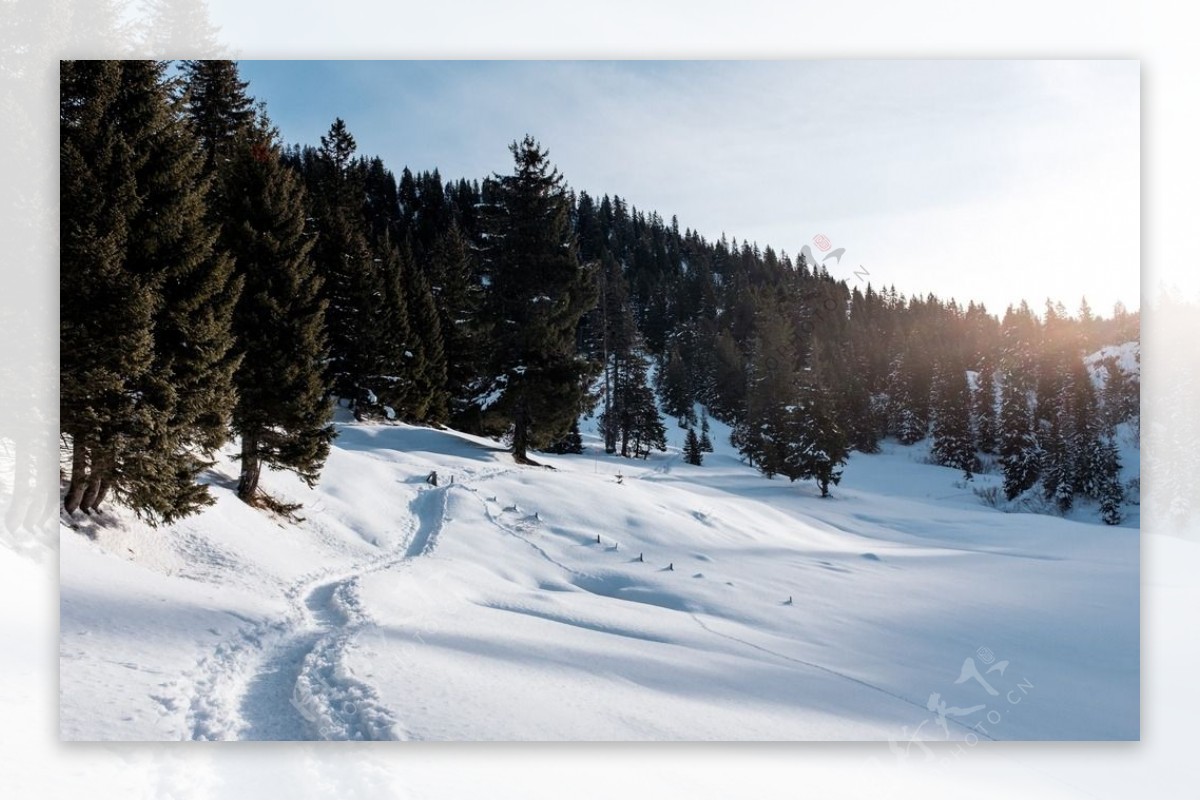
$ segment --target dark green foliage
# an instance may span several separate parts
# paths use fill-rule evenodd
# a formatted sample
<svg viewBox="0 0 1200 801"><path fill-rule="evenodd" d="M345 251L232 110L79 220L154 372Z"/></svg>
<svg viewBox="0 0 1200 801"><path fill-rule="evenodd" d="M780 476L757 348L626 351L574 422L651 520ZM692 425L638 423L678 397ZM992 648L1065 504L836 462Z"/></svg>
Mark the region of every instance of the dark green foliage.
<svg viewBox="0 0 1200 801"><path fill-rule="evenodd" d="M766 301L760 308L756 319L751 364L747 380L745 421L734 427L733 444L766 476L783 475L791 481L810 478L816 481L823 497L829 496L829 487L840 482L841 468L848 455L848 440L837 420L837 408L822 384L824 372L823 362L812 354L812 347L796 346L796 334L778 302Z"/></svg>
<svg viewBox="0 0 1200 801"><path fill-rule="evenodd" d="M687 431L683 453L685 462L692 465L698 466L702 465L704 452L693 428L688 428Z"/></svg>
<svg viewBox="0 0 1200 801"><path fill-rule="evenodd" d="M480 282L474 259L458 225L454 222L434 246L428 265L438 315L446 375L445 386L452 417L464 411L468 406L472 387L477 381L486 362L489 322L483 317L484 289Z"/></svg>
<svg viewBox="0 0 1200 801"><path fill-rule="evenodd" d="M219 208L223 226L222 244L234 257L245 286L233 320L241 362L235 375L238 397L232 416L233 431L241 437L241 474L237 492L244 501L255 503L262 464L294 471L311 486L319 477L334 434L329 421L332 411L323 367L327 352L324 329L326 305L320 294L321 282L310 256L314 238L306 234L304 192L297 176L281 164L275 137L263 121L237 136L220 171L223 201Z"/></svg>
<svg viewBox="0 0 1200 801"><path fill-rule="evenodd" d="M569 432L557 441L546 447L546 452L557 454L583 454L583 448L582 437L578 425L578 421L574 421L571 425Z"/></svg>
<svg viewBox="0 0 1200 801"><path fill-rule="evenodd" d="M647 374L652 362L661 407L695 435L701 453L712 450L707 415L730 425L732 443L765 474L815 479L824 495L838 482L848 447L870 454L887 435L911 445L933 433L933 458L971 473L977 451L999 453L1009 499L1037 490L1066 508L1080 495L1100 501L1106 523L1119 520L1121 503L1111 439L1118 423L1137 423L1139 385L1108 356L1096 368L1108 377L1098 398L1079 356L1139 336L1140 318L1121 307L1104 320L1083 304L1077 318L1050 302L1042 321L1023 303L998 319L983 307L835 280L807 248L797 257L724 236L714 242L619 197L570 193L532 137L513 145L512 175L444 181L436 169L395 174L378 158L361 157L345 124L337 119L318 147L295 146L283 154L258 125L234 61L184 63L181 81L169 85L155 62L68 62L63 66L62 420L74 456L67 508L94 509L111 489L149 518L169 519L201 506L207 494L195 477L232 425L262 460L314 479L324 456L328 391L350 401L358 417L386 417L511 436L517 461L538 447L576 452L578 418L598 411L606 451L636 457L665 446L665 433ZM967 367L977 370L977 391L966 392ZM295 170L306 193L283 174ZM300 202L307 225L297 235ZM935 387L935 363L947 368ZM325 334L316 312L325 303Z"/></svg>
<svg viewBox="0 0 1200 801"><path fill-rule="evenodd" d="M1071 364L1071 418L1070 445L1073 463L1072 471L1075 478L1075 491L1096 500L1101 496L1106 478L1103 467L1103 446L1104 427L1092 381L1082 359L1076 357Z"/></svg>
<svg viewBox="0 0 1200 801"><path fill-rule="evenodd" d="M901 353L893 359L887 382L888 410L888 430L904 444L912 444L926 437L927 426L915 401L912 386L913 380L905 354Z"/></svg>
<svg viewBox="0 0 1200 801"><path fill-rule="evenodd" d="M700 442L701 450L705 452L713 452L713 447L710 436L710 428L706 411L702 410L701 421L701 431Z"/></svg>
<svg viewBox="0 0 1200 801"><path fill-rule="evenodd" d="M232 377L237 365L230 325L240 288L230 257L214 246L218 232L208 218L209 177L203 173L203 154L172 100L159 62L64 62L61 105L63 214L62 426L76 450L65 506L68 512L97 509L110 491L148 521L171 521L212 502L205 487L195 480L209 463L204 456L225 442L234 395Z"/></svg>
<svg viewBox="0 0 1200 801"><path fill-rule="evenodd" d="M999 422L1000 432L999 454L1004 476L1004 488L1007 499L1012 500L1035 485L1040 475L1042 454L1033 427L1032 413L1028 397L1029 393L1019 373L1010 367L1003 373L1001 410Z"/></svg>
<svg viewBox="0 0 1200 801"><path fill-rule="evenodd" d="M984 360L978 373L978 383L973 396L974 418L976 422L976 443L978 450L988 454L995 453L997 448L997 429L998 425L997 412L996 374L989 360Z"/></svg>
<svg viewBox="0 0 1200 801"><path fill-rule="evenodd" d="M516 165L512 175L497 176L494 197L487 211L487 236L484 249L485 270L490 280L488 307L494 324L493 339L495 346L492 384L484 390L497 394L485 410L485 422L493 428L510 429L514 459L524 463L528 449L543 447L559 438L583 408L590 365L576 353L576 329L582 316L597 300L592 279L579 263L570 226L569 205L560 175L550 166L545 151L529 136L510 147Z"/></svg>
<svg viewBox="0 0 1200 801"><path fill-rule="evenodd" d="M1042 459L1041 478L1044 496L1053 501L1061 512L1069 511L1073 505L1076 491L1074 461L1069 442L1069 433L1066 429L1066 415L1064 411L1053 415L1051 420L1039 420L1039 441L1041 445Z"/></svg>
<svg viewBox="0 0 1200 801"><path fill-rule="evenodd" d="M444 421L448 415L447 366L443 345L441 319L430 285L422 271L415 268L411 270L407 294L409 305L408 318L411 331L412 357L407 357L405 362L410 374L411 386L410 416L415 420L435 423Z"/></svg>
<svg viewBox="0 0 1200 801"><path fill-rule="evenodd" d="M668 354L661 372L661 385L660 389L663 405L663 410L672 417L681 418L692 408L693 399L688 386L686 366L677 344L673 345Z"/></svg>
<svg viewBox="0 0 1200 801"><path fill-rule="evenodd" d="M965 372L959 369L949 368L939 373L934 385L932 457L936 463L962 470L968 480L972 478L977 465L971 426L970 403L971 399Z"/></svg>
<svg viewBox="0 0 1200 801"><path fill-rule="evenodd" d="M840 484L842 469L849 455L847 437L838 425L834 405L827 391L810 382L802 387L796 407L791 411L786 428L790 433L780 472L794 481L798 478L816 480L822 498L830 496L830 485Z"/></svg>
<svg viewBox="0 0 1200 801"><path fill-rule="evenodd" d="M1139 416L1140 390L1140 380L1125 371L1118 362L1116 356L1107 356L1098 363L1104 371L1105 377L1102 394L1102 417L1105 428L1110 431L1121 423L1135 419Z"/></svg>
<svg viewBox="0 0 1200 801"><path fill-rule="evenodd" d="M182 62L184 109L205 152L205 171L211 173L217 165L218 154L223 156L234 139L250 125L254 117L252 102L246 93L248 83L240 79L236 62L227 60L188 60Z"/></svg>
<svg viewBox="0 0 1200 801"><path fill-rule="evenodd" d="M1098 495L1102 520L1109 525L1118 525L1123 519L1121 507L1125 496L1124 488L1119 479L1120 467L1116 446L1110 436L1103 441L1097 461L1097 471L1100 477Z"/></svg>

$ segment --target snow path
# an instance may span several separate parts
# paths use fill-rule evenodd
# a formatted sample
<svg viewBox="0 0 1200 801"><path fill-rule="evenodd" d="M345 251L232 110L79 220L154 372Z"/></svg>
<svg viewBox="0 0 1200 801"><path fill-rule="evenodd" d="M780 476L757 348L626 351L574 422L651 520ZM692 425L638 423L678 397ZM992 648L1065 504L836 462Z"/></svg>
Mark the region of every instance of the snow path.
<svg viewBox="0 0 1200 801"><path fill-rule="evenodd" d="M478 491L460 482L420 490L410 505L409 531L395 550L367 560L332 578L328 573L308 574L285 590L290 609L283 619L242 627L234 637L222 642L198 664L187 691L187 730L192 740L377 740L404 739L393 713L380 705L376 692L345 666L345 655L366 628L375 625L357 597L357 582L362 576L390 569L433 552L446 519L447 495L454 489ZM480 472L471 478L476 481L511 472L505 468ZM175 701L165 697L158 702L168 709Z"/></svg>

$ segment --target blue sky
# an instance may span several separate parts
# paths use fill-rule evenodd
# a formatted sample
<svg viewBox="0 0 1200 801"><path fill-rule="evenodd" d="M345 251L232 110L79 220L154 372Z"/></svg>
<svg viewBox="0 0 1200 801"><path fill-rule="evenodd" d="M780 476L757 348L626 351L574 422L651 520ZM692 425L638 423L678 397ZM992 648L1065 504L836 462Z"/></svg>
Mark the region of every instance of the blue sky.
<svg viewBox="0 0 1200 801"><path fill-rule="evenodd" d="M1118 299L1133 309L1139 305L1139 67L1136 61L870 61L690 62L566 61L560 62L242 61L240 70L288 142L316 143L337 115L345 119L363 154L380 155L392 170L439 168L444 178L479 177L511 167L506 145L528 132L539 138L572 187L597 195L617 193L639 209L654 210L713 239L725 233L795 254L820 233L846 252L840 263L829 262L831 272L852 282L860 264L874 284L894 284L902 292L981 300L995 312L1025 297L1039 310L1047 297L1061 299L1073 311L1084 294L1095 309L1107 312Z"/></svg>

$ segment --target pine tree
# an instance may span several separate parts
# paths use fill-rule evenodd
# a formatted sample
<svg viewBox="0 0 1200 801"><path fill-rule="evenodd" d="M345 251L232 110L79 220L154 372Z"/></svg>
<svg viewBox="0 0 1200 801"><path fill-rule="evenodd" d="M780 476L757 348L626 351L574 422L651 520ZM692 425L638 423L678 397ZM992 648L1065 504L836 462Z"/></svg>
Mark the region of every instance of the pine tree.
<svg viewBox="0 0 1200 801"><path fill-rule="evenodd" d="M1069 442L1072 461L1072 473L1075 477L1075 491L1093 499L1098 499L1103 492L1105 479L1104 466L1103 421L1101 417L1092 380L1082 358L1072 359L1071 372L1071 429Z"/></svg>
<svg viewBox="0 0 1200 801"><path fill-rule="evenodd" d="M115 111L122 88L121 64L115 61L64 61L61 66L60 157L61 193L60 426L72 445L72 470L63 508L69 513L91 510L84 495L97 496L101 482L121 484L116 462L118 448L137 454L149 445L149 431L167 411L144 402L138 388L154 378L149 373L153 352L153 324L163 274L138 275L127 269L128 238L140 205L136 170L145 157L135 147ZM107 476L103 470L106 459L113 463Z"/></svg>
<svg viewBox="0 0 1200 801"><path fill-rule="evenodd" d="M422 422L440 423L446 419L448 412L448 395L446 388L447 367L443 345L439 313L429 283L421 270L413 268L411 273L408 316L412 331L412 341L419 354L419 363L412 367L413 393L416 402L412 409L416 419Z"/></svg>
<svg viewBox="0 0 1200 801"><path fill-rule="evenodd" d="M405 244L397 246L386 228L368 247L376 256L376 279L382 283L382 296L367 302L370 314L357 322L362 330L365 358L360 363L363 370L358 384L372 388L371 394L356 400L356 413L361 417L369 414L399 417L411 421L421 421L433 397L425 377L428 371L424 359L424 350L419 346L412 318L415 303L413 273L410 252ZM362 276L363 286L370 287L370 277ZM346 324L352 327L357 321L347 319ZM367 402L372 394L374 402Z"/></svg>
<svg viewBox="0 0 1200 801"><path fill-rule="evenodd" d="M191 122L205 152L205 170L210 173L216 168L218 155L232 143L235 137L251 125L255 116L251 100L246 93L248 83L240 79L236 62L227 60L186 60L181 63L184 91L184 110Z"/></svg>
<svg viewBox="0 0 1200 801"><path fill-rule="evenodd" d="M689 390L686 369L678 344L674 343L669 351L660 374L661 384L660 391L664 412L673 417L682 418L693 405L693 399Z"/></svg>
<svg viewBox="0 0 1200 801"><path fill-rule="evenodd" d="M547 445L562 435L583 408L590 366L575 354L575 331L584 312L596 301L592 281L579 262L570 228L569 205L562 179L536 141L528 136L510 147L516 165L513 175L497 176L494 201L489 209L484 254L490 282L488 304L494 325L495 361L491 390L499 395L484 413L492 426L511 426L512 450L517 463L528 463L527 450Z"/></svg>
<svg viewBox="0 0 1200 801"><path fill-rule="evenodd" d="M847 436L838 424L836 410L828 392L818 384L816 377L811 370L809 377L802 381L797 404L791 409L787 429L789 435L781 471L793 481L797 478L816 480L822 498L830 497L830 485L839 485L843 467L849 455Z"/></svg>
<svg viewBox="0 0 1200 801"><path fill-rule="evenodd" d="M703 451L699 441L693 428L688 428L685 440L684 453L685 462L692 465L701 466L703 459Z"/></svg>
<svg viewBox="0 0 1200 801"><path fill-rule="evenodd" d="M116 67L103 62L65 66L62 119L64 186L78 187L81 181L98 180L119 194L96 213L83 216L103 225L103 254L92 252L91 231L73 227L64 233L65 259L77 260L63 271L64 281L78 271L86 285L99 269L111 271L94 286L102 294L123 283L127 296L102 310L64 304L64 349L75 347L74 336L106 324L96 316L127 314L141 330L135 335L124 321L115 327L131 336L118 344L139 351L142 366L127 365L96 378L126 399L111 401L120 413L66 410L64 424L77 414L91 421L88 430L79 431L88 449L74 460L73 479L66 501L67 511L97 509L110 491L147 520L169 522L212 502L206 487L197 482L198 474L211 463L205 457L226 441L234 395L231 320L242 282L232 275L233 261L214 245L219 234L208 218L209 177L204 175L202 151L172 101L159 62L127 61ZM85 397L94 391L80 386ZM126 200L131 190L137 201Z"/></svg>
<svg viewBox="0 0 1200 801"><path fill-rule="evenodd" d="M702 410L701 421L701 431L700 444L702 451L710 453L714 451L710 436L710 427L706 411Z"/></svg>
<svg viewBox="0 0 1200 801"><path fill-rule="evenodd" d="M1035 485L1040 475L1041 465L1041 453L1034 431L1028 392L1024 382L1013 366L1009 365L1002 375L999 454L1004 476L1004 488L1007 499L1012 500Z"/></svg>
<svg viewBox="0 0 1200 801"><path fill-rule="evenodd" d="M332 411L323 364L327 353L324 330L325 304L320 295L321 284L310 255L314 239L305 233L306 208L303 189L295 173L282 165L275 133L262 120L238 135L221 170L223 231L222 244L234 257L245 286L233 319L241 361L235 376L238 395L232 418L233 431L241 437L241 473L238 485L238 497L249 503L255 503L262 465L291 470L312 486L324 465L334 433L329 421Z"/></svg>
<svg viewBox="0 0 1200 801"><path fill-rule="evenodd" d="M546 451L550 453L559 454L583 454L583 448L582 438L577 421L571 423L570 431L561 438L547 447Z"/></svg>
<svg viewBox="0 0 1200 801"><path fill-rule="evenodd" d="M909 356L905 353L900 353L892 360L887 380L888 410L888 431L898 438L902 444L909 445L916 443L926 436L927 429L916 408L912 390L912 377L909 367Z"/></svg>
<svg viewBox="0 0 1200 801"><path fill-rule="evenodd" d="M731 332L723 330L716 336L711 357L713 370L704 393L700 399L714 416L722 420L733 420L742 410L745 403L748 390L745 358ZM695 420L689 420L693 425Z"/></svg>
<svg viewBox="0 0 1200 801"><path fill-rule="evenodd" d="M750 364L746 379L744 426L738 430L738 449L769 478L780 473L785 451L793 441L795 434L790 419L799 382L792 332L779 305L768 300L759 309L755 323L756 332L751 348Z"/></svg>
<svg viewBox="0 0 1200 801"><path fill-rule="evenodd" d="M1069 511L1072 506L1076 490L1073 460L1069 442L1069 432L1064 430L1065 414L1060 413L1050 420L1039 420L1040 429L1039 438L1042 454L1042 483L1044 496L1048 500L1053 500L1061 512Z"/></svg>
<svg viewBox="0 0 1200 801"><path fill-rule="evenodd" d="M623 446L628 442L628 448L624 450L623 455L646 459L652 450L666 451L666 430L656 404L653 392L646 384L644 379L630 384L622 405L622 436Z"/></svg>
<svg viewBox="0 0 1200 801"><path fill-rule="evenodd" d="M630 309L627 286L619 265L611 255L606 252L600 260L599 281L599 303L589 316L593 328L599 329L598 356L603 362L604 387L603 396L604 409L600 418L607 454L618 451L618 441L622 456L628 456L630 411L625 408L630 402L631 394L645 383L646 369L640 353L641 340L636 323Z"/></svg>
<svg viewBox="0 0 1200 801"><path fill-rule="evenodd" d="M1105 437L1098 460L1100 509L1103 522L1109 525L1118 525L1122 520L1122 504L1124 500L1124 489L1119 479L1120 465L1116 446L1111 437Z"/></svg>
<svg viewBox="0 0 1200 801"><path fill-rule="evenodd" d="M445 384L451 416L457 416L465 410L472 394L470 388L478 378L481 367L487 361L488 331L482 313L484 290L468 245L457 223L451 222L450 227L438 241L430 257L431 290L434 295L439 316L446 373Z"/></svg>
<svg viewBox="0 0 1200 801"><path fill-rule="evenodd" d="M410 346L402 256L386 234L380 241L371 242L364 207L364 180L362 166L353 160L358 144L339 117L322 138L310 189L317 236L314 257L323 280L329 347L329 368L335 391L344 398L350 398L357 417L377 413L383 405L408 410L411 400L411 377L405 363Z"/></svg>
<svg viewBox="0 0 1200 801"><path fill-rule="evenodd" d="M1137 378L1125 371L1114 356L1108 356L1100 361L1105 370L1106 375L1102 393L1102 417L1105 429L1111 432L1121 423L1137 418L1139 410L1140 383Z"/></svg>
<svg viewBox="0 0 1200 801"><path fill-rule="evenodd" d="M957 368L947 368L939 372L934 387L934 397L932 404L934 410L932 456L938 464L962 470L967 480L971 479L976 468L976 458L970 420L970 395L965 373Z"/></svg>
<svg viewBox="0 0 1200 801"><path fill-rule="evenodd" d="M997 442L996 374L990 359L985 358L980 366L977 379L978 383L973 397L974 417L977 422L976 431L976 443L980 451L989 454L996 452Z"/></svg>

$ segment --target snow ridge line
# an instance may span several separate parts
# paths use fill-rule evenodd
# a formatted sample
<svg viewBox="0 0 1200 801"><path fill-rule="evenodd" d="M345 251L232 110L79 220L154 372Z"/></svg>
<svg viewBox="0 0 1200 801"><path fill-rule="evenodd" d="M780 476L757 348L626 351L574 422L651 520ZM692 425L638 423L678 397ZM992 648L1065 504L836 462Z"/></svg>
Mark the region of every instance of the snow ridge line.
<svg viewBox="0 0 1200 801"><path fill-rule="evenodd" d="M743 645L787 661L811 668L876 691L915 707L926 713L930 711L926 706L879 686L820 664L811 662L787 655L738 637L715 630L707 624L694 612L688 613L700 627L711 634ZM947 715L946 720L953 723L970 732L975 730ZM986 739L995 740L983 732L977 733Z"/></svg>
<svg viewBox="0 0 1200 801"><path fill-rule="evenodd" d="M584 573L565 564L553 558L541 547L524 535L517 529L501 521L492 511L488 501L478 495L476 488L466 487L468 491L472 492L483 505L486 517L489 521L503 532L520 540L536 551L545 560L565 571L574 575L595 578L589 574Z"/></svg>
<svg viewBox="0 0 1200 801"><path fill-rule="evenodd" d="M694 612L688 612L693 620L709 634L729 640L792 663L827 673L843 680L851 682L886 695L925 712L929 711L925 706L910 699L879 686L820 664L811 662L787 655L734 636L716 630L708 625ZM512 527L498 519L493 513L487 501L479 496L477 490L466 486L483 504L488 520L506 533L524 542L536 551L546 560L563 570L576 576L591 577L590 575L569 566L553 558L541 547ZM967 731L973 731L971 728L952 718L946 718ZM985 739L994 740L990 735L980 733Z"/></svg>

